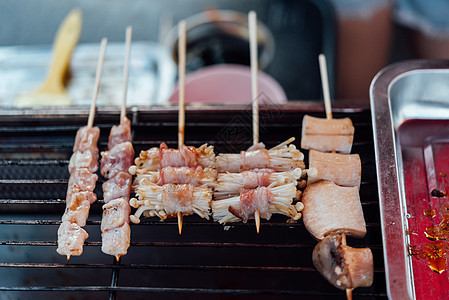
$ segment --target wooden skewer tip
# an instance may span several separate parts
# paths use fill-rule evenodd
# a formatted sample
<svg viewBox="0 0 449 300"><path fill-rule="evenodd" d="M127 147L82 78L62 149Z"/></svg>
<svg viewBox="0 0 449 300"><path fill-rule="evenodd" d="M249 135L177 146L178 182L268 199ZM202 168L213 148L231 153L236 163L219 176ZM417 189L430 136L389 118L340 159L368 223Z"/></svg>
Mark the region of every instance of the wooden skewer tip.
<svg viewBox="0 0 449 300"><path fill-rule="evenodd" d="M352 300L352 290L354 289L346 289L346 296L347 300Z"/></svg>
<svg viewBox="0 0 449 300"><path fill-rule="evenodd" d="M259 235L260 229L260 214L259 210L256 210L255 213L255 218L256 230Z"/></svg>
<svg viewBox="0 0 449 300"><path fill-rule="evenodd" d="M177 213L178 223L178 230L180 236L182 233L183 217L181 212L179 212Z"/></svg>

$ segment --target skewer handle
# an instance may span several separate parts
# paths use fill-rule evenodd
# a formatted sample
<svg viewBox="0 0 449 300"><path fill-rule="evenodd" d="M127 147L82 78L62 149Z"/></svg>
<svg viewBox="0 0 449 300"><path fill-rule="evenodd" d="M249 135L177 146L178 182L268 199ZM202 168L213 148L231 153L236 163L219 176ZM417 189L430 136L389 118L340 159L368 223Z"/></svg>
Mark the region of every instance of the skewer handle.
<svg viewBox="0 0 449 300"><path fill-rule="evenodd" d="M131 49L132 31L132 26L128 26L126 30L126 37L125 48L126 46L125 55L124 72L123 74L124 78L123 95L121 112L120 121L122 124L126 119L127 97L128 83L129 73L130 53Z"/></svg>
<svg viewBox="0 0 449 300"><path fill-rule="evenodd" d="M332 115L331 102L329 84L327 67L326 58L324 54L320 54L319 57L319 62L320 70L322 85L324 101L325 106L326 116L327 119L332 119L333 117Z"/></svg>
<svg viewBox="0 0 449 300"><path fill-rule="evenodd" d="M257 37L257 16L254 11L250 11L248 15L249 32L250 48L250 54L251 76L251 84L252 106L252 116L253 124L252 122L253 132L253 144L257 144L259 141L259 117L258 92L258 81L257 77L258 67Z"/></svg>
<svg viewBox="0 0 449 300"><path fill-rule="evenodd" d="M185 86L186 52L186 25L185 21L181 21L179 24L178 54L178 73L179 78L178 82L179 86L179 100L178 123L178 147L184 144L185 115Z"/></svg>
<svg viewBox="0 0 449 300"><path fill-rule="evenodd" d="M101 77L103 66L106 49L107 43L107 38L103 38L101 42L100 54L99 59L97 65L96 76L94 90L91 103L88 121L87 127L92 127L93 125L95 113L96 105L96 101L98 96L100 85Z"/></svg>

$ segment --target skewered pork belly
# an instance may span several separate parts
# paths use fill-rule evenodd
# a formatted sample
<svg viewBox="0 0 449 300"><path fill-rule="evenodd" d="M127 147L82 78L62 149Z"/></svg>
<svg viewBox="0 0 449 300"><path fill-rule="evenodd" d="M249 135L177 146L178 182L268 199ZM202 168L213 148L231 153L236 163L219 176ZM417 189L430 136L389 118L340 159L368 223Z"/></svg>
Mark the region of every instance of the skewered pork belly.
<svg viewBox="0 0 449 300"><path fill-rule="evenodd" d="M242 193L238 196L213 201L211 205L213 213L213 218L221 224L240 221L246 222L254 217L256 210L259 211L261 217L269 220L273 214L282 214L290 217L297 221L301 216L296 207L292 204L293 200L296 196L296 182L292 182L287 184L276 186L275 185L266 187L261 186ZM301 206L299 210L302 210L302 204L299 202Z"/></svg>
<svg viewBox="0 0 449 300"><path fill-rule="evenodd" d="M345 239L340 235L331 234L327 236L315 246L312 257L313 263L317 269L331 284L340 289L353 289L359 287L367 287L371 286L373 279L373 257L370 248L353 248L346 245Z"/></svg>
<svg viewBox="0 0 449 300"><path fill-rule="evenodd" d="M82 227L84 227L89 214L90 205L96 201L97 199L96 195L93 192L87 191L86 192L82 191L83 192L78 192L71 195L67 200L66 209L62 217L62 221L68 221L71 223L75 223Z"/></svg>
<svg viewBox="0 0 449 300"><path fill-rule="evenodd" d="M272 169L277 172L291 171L297 168L304 169L304 161L303 163L304 155L292 144L288 145L283 143L271 149L265 149L265 145L262 143L258 143L257 146L253 146L246 151L243 151L239 154L219 154L216 159L216 168L219 173L224 172L231 172L235 173L255 169Z"/></svg>
<svg viewBox="0 0 449 300"><path fill-rule="evenodd" d="M132 142L131 127L130 121L126 118L125 118L122 123L118 125L114 125L111 129L108 142L108 149L113 149L115 146L125 142Z"/></svg>
<svg viewBox="0 0 449 300"><path fill-rule="evenodd" d="M62 217L62 223L58 231L58 245L57 252L62 255L66 255L68 259L73 255L81 255L83 251L83 245L84 241L88 236L87 232L80 227L85 226L89 213L90 205L98 199L93 192L98 176L92 173L98 169L98 149L96 144L99 136L99 128L86 126L78 130L75 138L74 151L70 160L69 167L70 178L69 180L66 198L66 209Z"/></svg>
<svg viewBox="0 0 449 300"><path fill-rule="evenodd" d="M67 198L69 197L69 193L70 189L76 186L79 190L84 191L88 191L93 192L98 178L98 175L95 174L91 172L87 169L78 169L80 168L73 170L75 171L71 173L70 179L69 177L68 187Z"/></svg>
<svg viewBox="0 0 449 300"><path fill-rule="evenodd" d="M106 178L111 178L115 176L120 172L128 172L129 168L133 163L134 157L134 150L131 142L126 141L119 144L116 144L113 148L101 153L102 158L101 161L101 174Z"/></svg>
<svg viewBox="0 0 449 300"><path fill-rule="evenodd" d="M324 152L337 152L347 154L351 153L354 131L354 127L350 118L337 119L326 119L318 118L306 115L303 119L302 130L301 148L306 149L313 149Z"/></svg>
<svg viewBox="0 0 449 300"><path fill-rule="evenodd" d="M129 201L132 185L132 177L129 173L123 172L119 172L117 175L104 182L102 186L103 190L103 197L105 204L112 200L120 198L124 198Z"/></svg>
<svg viewBox="0 0 449 300"><path fill-rule="evenodd" d="M58 229L58 247L56 251L61 255L66 255L68 259L72 256L78 256L82 254L84 241L88 238L87 232L76 223L72 223L69 221L63 221Z"/></svg>
<svg viewBox="0 0 449 300"><path fill-rule="evenodd" d="M122 226L112 228L112 229L102 232L102 246L101 248L103 253L109 254L116 257L117 259L122 256L126 254L128 249L130 245L130 238L131 234L129 225L126 221Z"/></svg>
<svg viewBox="0 0 449 300"><path fill-rule="evenodd" d="M73 153L78 152L76 151L81 151L81 152L92 148L93 146L95 149L98 142L100 131L98 127L94 127L84 126L84 127L79 128L76 134L75 141L73 149Z"/></svg>
<svg viewBox="0 0 449 300"><path fill-rule="evenodd" d="M361 162L359 154L349 154L327 153L310 149L309 154L309 169L315 168L317 171L314 176L309 176L307 182L308 185L320 180L328 180L342 186L356 186L360 189L361 175Z"/></svg>
<svg viewBox="0 0 449 300"><path fill-rule="evenodd" d="M125 116L120 125L112 127L109 138L108 151L102 152L101 168L101 172L103 176L110 179L102 184L105 204L102 206L103 212L101 225L102 237L102 251L107 254L114 255L117 259L126 254L130 244L130 236L129 217L131 209L129 205L129 201L132 184L132 176L127 171L133 162L134 156L134 150L131 141L131 133L130 122Z"/></svg>
<svg viewBox="0 0 449 300"><path fill-rule="evenodd" d="M73 153L70 159L69 164L69 174L73 173L77 169L84 168L88 169L92 173L96 172L98 168L98 162L99 154L97 144L100 132L98 127L93 127L85 126L80 128L77 132L73 149Z"/></svg>
<svg viewBox="0 0 449 300"><path fill-rule="evenodd" d="M332 182L323 180L313 183L305 188L302 198L302 203L304 204L303 219L305 225L307 229L316 239L320 240L330 233L345 233L349 236L362 237L366 235L366 226L360 201L358 187L341 187Z"/></svg>

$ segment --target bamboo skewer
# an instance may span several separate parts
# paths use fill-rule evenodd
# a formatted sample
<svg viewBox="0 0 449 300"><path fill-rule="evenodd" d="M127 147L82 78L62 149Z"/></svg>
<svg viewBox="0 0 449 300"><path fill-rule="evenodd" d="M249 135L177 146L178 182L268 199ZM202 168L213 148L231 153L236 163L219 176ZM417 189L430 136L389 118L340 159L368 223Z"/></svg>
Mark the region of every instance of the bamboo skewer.
<svg viewBox="0 0 449 300"><path fill-rule="evenodd" d="M250 50L251 83L252 107L252 114L253 142L253 146L259 142L259 116L258 93L258 81L257 77L258 67L257 37L257 16L254 11L250 11L248 15L249 32ZM258 234L260 230L260 213L257 209L254 216L255 218L256 230Z"/></svg>
<svg viewBox="0 0 449 300"><path fill-rule="evenodd" d="M352 290L354 289L346 289L346 294L347 300L352 300ZM342 245L346 246L347 245L346 240L346 234L344 233L341 234L342 240Z"/></svg>
<svg viewBox="0 0 449 300"><path fill-rule="evenodd" d="M319 63L322 85L324 102L325 106L326 118L329 120L333 118L332 113L331 104L331 100L330 96L328 76L326 58L324 54L320 54L319 57ZM346 289L346 294L347 300L352 300L352 289ZM342 244L346 246L346 234L342 232ZM332 151L333 154L336 151Z"/></svg>
<svg viewBox="0 0 449 300"><path fill-rule="evenodd" d="M259 141L259 118L258 93L258 82L257 78L258 66L257 38L257 17L255 11L250 11L248 15L249 28L250 50L251 81L252 108L253 132L253 144L257 144Z"/></svg>
<svg viewBox="0 0 449 300"><path fill-rule="evenodd" d="M327 68L326 58L324 54L320 54L319 57L319 63L321 78L322 83L323 95L325 107L326 117L328 119L332 119L333 117L332 115L331 102L329 84Z"/></svg>
<svg viewBox="0 0 449 300"><path fill-rule="evenodd" d="M96 101L99 93L101 77L104 60L107 43L107 38L103 38L101 42L100 54L97 66L95 83L94 90L91 103L89 115L87 126L90 128L93 126L94 119L96 106Z"/></svg>
<svg viewBox="0 0 449 300"><path fill-rule="evenodd" d="M179 92L178 97L179 95L178 126L178 147L184 144L185 118L185 87L186 53L186 25L185 21L180 21L179 26L178 52L178 60ZM179 234L183 233L182 232L183 217L181 212L177 213L178 222L178 226Z"/></svg>
<svg viewBox="0 0 449 300"><path fill-rule="evenodd" d="M120 124L124 123L126 119L127 99L128 82L129 74L130 53L131 49L132 33L132 26L128 26L126 30L125 53L124 71L123 75L124 79L123 94L121 112L120 120Z"/></svg>

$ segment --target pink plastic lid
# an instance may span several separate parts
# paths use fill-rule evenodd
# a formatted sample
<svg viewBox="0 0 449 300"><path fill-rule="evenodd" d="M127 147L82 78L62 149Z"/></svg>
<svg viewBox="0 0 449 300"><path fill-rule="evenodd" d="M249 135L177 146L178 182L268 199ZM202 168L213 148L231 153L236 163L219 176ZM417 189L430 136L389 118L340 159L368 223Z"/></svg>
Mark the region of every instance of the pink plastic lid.
<svg viewBox="0 0 449 300"><path fill-rule="evenodd" d="M250 67L242 65L230 64L217 65L209 66L193 72L186 74L185 93L185 103L224 104L250 104L252 99L251 92L251 76ZM260 104L276 104L288 102L285 93L277 81L269 75L260 70L258 73L258 99ZM169 103L174 104L178 103L178 88L177 86L169 99Z"/></svg>

